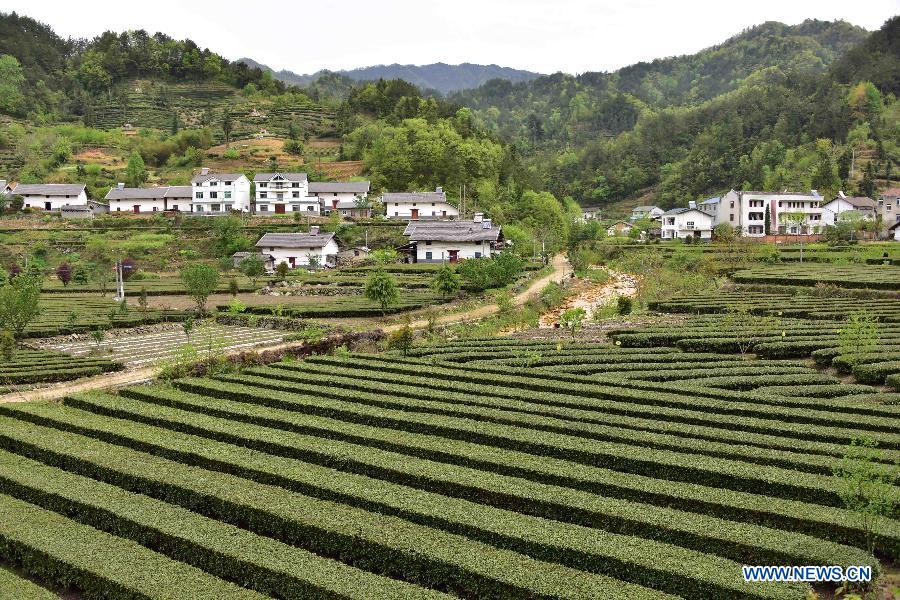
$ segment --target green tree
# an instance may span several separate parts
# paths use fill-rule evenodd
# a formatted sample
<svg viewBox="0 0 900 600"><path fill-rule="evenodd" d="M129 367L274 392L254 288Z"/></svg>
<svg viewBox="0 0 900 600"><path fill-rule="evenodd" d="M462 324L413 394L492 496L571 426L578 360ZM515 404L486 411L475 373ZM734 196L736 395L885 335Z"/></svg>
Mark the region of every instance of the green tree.
<svg viewBox="0 0 900 600"><path fill-rule="evenodd" d="M41 308L39 302L41 290L41 279L22 274L8 280L0 289L0 330L10 330L17 339L21 338L26 328L41 312Z"/></svg>
<svg viewBox="0 0 900 600"><path fill-rule="evenodd" d="M129 157L125 173L125 178L129 187L140 187L147 181L148 177L144 160L138 151L134 150Z"/></svg>
<svg viewBox="0 0 900 600"><path fill-rule="evenodd" d="M560 318L561 324L562 326L570 331L573 340L575 339L578 331L582 328L586 313L585 309L581 307L573 307L563 312Z"/></svg>
<svg viewBox="0 0 900 600"><path fill-rule="evenodd" d="M239 294L240 288L237 280L234 277L230 278L228 283L229 287L229 292L234 299Z"/></svg>
<svg viewBox="0 0 900 600"><path fill-rule="evenodd" d="M384 248L381 248L371 251L368 258L373 261L377 265L384 265L396 263L399 259L399 253L393 248L388 247Z"/></svg>
<svg viewBox="0 0 900 600"><path fill-rule="evenodd" d="M851 364L857 363L861 355L873 351L877 346L879 338L879 329L876 317L864 309L855 311L848 315L847 320L838 332L838 347L842 356L846 357Z"/></svg>
<svg viewBox="0 0 900 600"><path fill-rule="evenodd" d="M432 280L431 285L432 289L440 293L443 300L449 295L454 295L458 293L461 287L460 277L450 265L443 265L435 274Z"/></svg>
<svg viewBox="0 0 900 600"><path fill-rule="evenodd" d="M764 233L766 236L771 235L772 224L771 221L771 213L770 206L767 204L765 208L764 221Z"/></svg>
<svg viewBox="0 0 900 600"><path fill-rule="evenodd" d="M265 274L265 265L262 258L259 254L253 253L241 260L238 267L241 272L251 280L254 286L256 286L257 280Z"/></svg>
<svg viewBox="0 0 900 600"><path fill-rule="evenodd" d="M217 218L214 226L215 246L215 250L219 256L230 256L236 252L248 250L252 245L251 242L247 237L243 235L243 223L239 217L230 215L225 217Z"/></svg>
<svg viewBox="0 0 900 600"><path fill-rule="evenodd" d="M179 122L178 113L173 110L172 112L172 116L170 128L170 134L173 136L177 135L179 130Z"/></svg>
<svg viewBox="0 0 900 600"><path fill-rule="evenodd" d="M414 333L411 327L408 318L402 327L392 332L388 340L388 348L394 350L400 350L404 356L408 354L409 350L413 347L414 339Z"/></svg>
<svg viewBox="0 0 900 600"><path fill-rule="evenodd" d="M866 197L873 198L875 197L876 189L876 174L874 162L870 160L867 164L863 172L863 178L860 183L859 188L859 194Z"/></svg>
<svg viewBox="0 0 900 600"><path fill-rule="evenodd" d="M205 305L208 298L216 289L218 285L219 275L218 271L211 266L199 263L191 263L184 266L181 270L181 278L187 292L194 300L197 306L197 312L201 315L205 310Z"/></svg>
<svg viewBox="0 0 900 600"><path fill-rule="evenodd" d="M12 360L16 350L16 340L14 334L8 329L3 329L0 333L0 356L6 361L10 361Z"/></svg>
<svg viewBox="0 0 900 600"><path fill-rule="evenodd" d="M24 108L25 98L21 88L23 83L25 83L25 79L22 67L16 58L8 54L4 54L0 56L0 112L11 114L20 114Z"/></svg>
<svg viewBox="0 0 900 600"><path fill-rule="evenodd" d="M286 278L290 268L286 262L282 261L276 266L275 271L276 274L279 279L284 280Z"/></svg>
<svg viewBox="0 0 900 600"><path fill-rule="evenodd" d="M377 269L370 274L367 279L364 290L365 297L377 303L381 306L383 312L386 312L388 307L399 303L400 297L400 292L395 278L382 269Z"/></svg>
<svg viewBox="0 0 900 600"><path fill-rule="evenodd" d="M875 552L875 524L879 519L892 517L898 504L895 482L898 475L896 466L886 462L875 439L864 437L853 439L843 457L833 469L833 473L838 483L838 492L846 508L855 515L866 536L867 548L870 553Z"/></svg>

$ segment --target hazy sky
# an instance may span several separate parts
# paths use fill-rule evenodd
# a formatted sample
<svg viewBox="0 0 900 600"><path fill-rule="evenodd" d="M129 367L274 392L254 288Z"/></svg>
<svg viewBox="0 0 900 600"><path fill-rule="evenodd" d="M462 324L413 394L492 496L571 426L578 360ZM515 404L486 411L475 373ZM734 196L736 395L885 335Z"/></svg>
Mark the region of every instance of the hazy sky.
<svg viewBox="0 0 900 600"><path fill-rule="evenodd" d="M125 2L121 0L78 1L2 0L0 11L22 13L51 25L62 36L91 37L105 30L145 29L151 33L161 31L179 39L186 37L230 59L246 56L280 69L309 74L322 68L339 69L390 63L491 63L547 73L609 70L644 60L694 52L720 42L748 27L771 19L794 25L809 17L825 20L843 19L873 31L889 17L900 12L900 0L754 0L747 2L720 0L460 0L433 2L426 0L365 0L270 2L183 0L160 0Z"/></svg>

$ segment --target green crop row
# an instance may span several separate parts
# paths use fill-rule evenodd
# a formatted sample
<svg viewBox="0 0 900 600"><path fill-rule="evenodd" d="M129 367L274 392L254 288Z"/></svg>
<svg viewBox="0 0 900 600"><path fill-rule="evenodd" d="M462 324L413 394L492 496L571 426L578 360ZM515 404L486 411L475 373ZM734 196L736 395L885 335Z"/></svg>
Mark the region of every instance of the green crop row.
<svg viewBox="0 0 900 600"><path fill-rule="evenodd" d="M162 556L131 541L125 540L72 521L62 516L6 495L0 495L0 557L21 567L24 571L45 581L65 586L74 586L89 598L105 598L127 600L142 598L165 600L183 598L217 600L224 598L261 600L264 596L229 583L189 566Z"/></svg>
<svg viewBox="0 0 900 600"><path fill-rule="evenodd" d="M553 486L553 491L539 497L552 501L572 499L565 509L535 506L536 514L596 526L597 508L585 513L584 497L559 486L639 502L656 501L664 507L675 506L689 512L706 512L732 520L754 522L777 528L796 529L829 539L863 545L866 539L850 515L840 510L755 495L644 477L451 439L406 432L312 415L297 411L297 404L307 400L300 395L262 390L255 394L246 386L207 381L201 386L192 386L198 393L143 387L126 390L127 397L297 433L286 441L278 453L340 469L375 476L401 484L505 506L527 511L528 504L520 497L530 488L522 479ZM648 508L643 517L651 520L657 536L670 534L664 523L684 533L695 530L678 514L665 519L650 518L656 513ZM887 552L895 552L890 537L900 541L900 526L885 519L877 529ZM196 423L196 418L172 413L164 426L179 429ZM266 429L259 439L268 451L274 451L270 443L278 437ZM223 389L241 393L240 400L226 400ZM495 486L507 481L498 477L508 475L516 478L500 491ZM455 476L456 487L435 481ZM440 478L432 463L436 462L457 467L442 466ZM493 486L496 493L484 495L485 485ZM222 433L233 433L234 427L215 428ZM232 434L230 442L249 445ZM692 544L693 534L681 540L681 544ZM727 553L727 545L720 539L719 551ZM627 527L606 513L617 527ZM112 402L106 404L117 411L121 405ZM95 402L82 405L101 410ZM241 436L250 430L244 426L240 427ZM485 470L496 475L483 477ZM209 428L205 435L215 437ZM626 533L638 524L631 523Z"/></svg>
<svg viewBox="0 0 900 600"><path fill-rule="evenodd" d="M366 570L400 577L428 587L447 589L468 596L517 597L524 595L572 597L606 597L621 592L637 598L664 597L658 592L625 582L547 562L385 514L381 514L224 473L217 472L70 433L36 425L23 428L20 421L0 417L0 442L17 445L17 453L39 457L42 462L160 499L325 556L340 557L341 561L364 566ZM23 414L42 415L57 426L72 428L91 420L68 407L20 406ZM159 441L171 441L178 437L170 431L158 429ZM115 423L113 435L137 424ZM109 419L93 418L98 430L109 424ZM187 448L195 443L193 436L187 436Z"/></svg>
<svg viewBox="0 0 900 600"><path fill-rule="evenodd" d="M25 578L21 577L10 571L0 566L0 598L6 598L18 600L59 600L57 595Z"/></svg>
<svg viewBox="0 0 900 600"><path fill-rule="evenodd" d="M114 535L129 539L172 558L261 593L283 598L334 597L366 599L376 597L407 598L443 597L423 589L368 573L191 512L182 508L0 450L0 491Z"/></svg>

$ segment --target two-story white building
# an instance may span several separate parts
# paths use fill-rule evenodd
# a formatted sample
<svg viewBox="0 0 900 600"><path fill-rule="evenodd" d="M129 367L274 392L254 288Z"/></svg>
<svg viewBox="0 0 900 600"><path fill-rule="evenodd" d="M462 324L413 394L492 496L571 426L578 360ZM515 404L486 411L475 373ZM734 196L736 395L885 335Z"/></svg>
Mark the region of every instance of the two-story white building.
<svg viewBox="0 0 900 600"><path fill-rule="evenodd" d="M656 206L645 205L643 206L638 206L633 209L630 219L632 221L643 219L647 219L654 220L660 218L664 213L663 209Z"/></svg>
<svg viewBox="0 0 900 600"><path fill-rule="evenodd" d="M19 183L12 189L11 194L23 197L23 208L38 209L48 211L58 211L64 206L79 206L86 207L88 203L85 184L81 183L73 184L25 184Z"/></svg>
<svg viewBox="0 0 900 600"><path fill-rule="evenodd" d="M361 206L361 201L367 200L370 187L370 181L354 181L350 182L309 182L309 195L317 199L321 207L323 214L328 215L333 211L338 211L343 217L366 217L371 216L371 210L366 206Z"/></svg>
<svg viewBox="0 0 900 600"><path fill-rule="evenodd" d="M665 240L680 239L691 237L695 239L708 240L712 238L713 220L712 216L694 206L677 208L666 211L661 217L661 232L660 237Z"/></svg>
<svg viewBox="0 0 900 600"><path fill-rule="evenodd" d="M280 263L284 262L291 268L314 265L318 267L335 266L339 249L333 233L320 233L318 226L311 226L309 233L265 233L254 246L262 253L271 257L273 266L277 267Z"/></svg>
<svg viewBox="0 0 900 600"><path fill-rule="evenodd" d="M192 212L199 215L217 215L226 214L233 210L244 212L250 212L250 182L245 175L238 173L210 173L208 168L203 168L200 173L191 179L192 189Z"/></svg>
<svg viewBox="0 0 900 600"><path fill-rule="evenodd" d="M319 215L320 211L318 199L309 196L309 183L306 173L294 172L296 173L258 173L254 176L255 190L254 204L256 214L283 214L289 212L301 212L305 214Z"/></svg>
<svg viewBox="0 0 900 600"><path fill-rule="evenodd" d="M703 212L709 214L712 218L712 223L714 229L721 221L719 208L723 205L721 197L712 197L697 203L697 208Z"/></svg>
<svg viewBox="0 0 900 600"><path fill-rule="evenodd" d="M441 186L433 192L412 192L386 193L381 197L388 219L420 220L442 220L459 218L459 210L447 201L446 195Z"/></svg>
<svg viewBox="0 0 900 600"><path fill-rule="evenodd" d="M502 251L503 241L500 225L493 225L491 221L477 214L472 221L410 221L403 233L409 237L409 243L401 249L408 254L412 262L436 263L444 261L454 263L464 259L490 257Z"/></svg>

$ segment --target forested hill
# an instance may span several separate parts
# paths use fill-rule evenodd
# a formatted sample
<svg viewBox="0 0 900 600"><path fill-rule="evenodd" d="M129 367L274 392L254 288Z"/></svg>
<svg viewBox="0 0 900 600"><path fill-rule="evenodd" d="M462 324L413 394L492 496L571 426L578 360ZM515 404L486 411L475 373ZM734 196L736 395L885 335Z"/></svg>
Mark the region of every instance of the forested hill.
<svg viewBox="0 0 900 600"><path fill-rule="evenodd" d="M270 71L275 78L287 84L300 85L307 85L315 82L324 75L335 74L343 76L354 82L401 79L413 84L424 91L434 90L444 94L478 87L491 80L496 79L512 82L528 81L540 76L538 73L490 64L486 65L467 63L454 65L442 63L436 63L424 65L396 64L372 66L335 72L323 71L307 75L300 75L288 70L275 71L269 67L249 58L240 58L240 62Z"/></svg>

